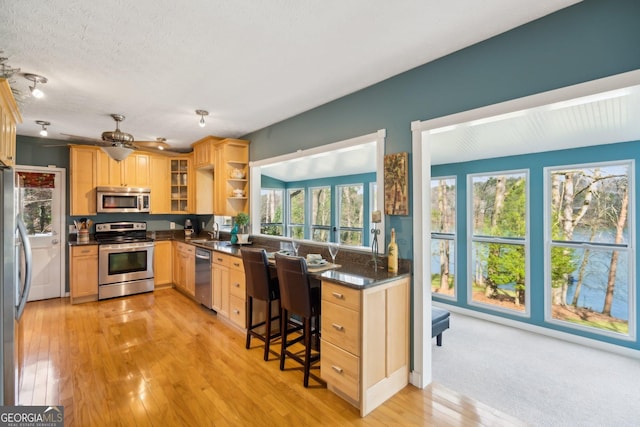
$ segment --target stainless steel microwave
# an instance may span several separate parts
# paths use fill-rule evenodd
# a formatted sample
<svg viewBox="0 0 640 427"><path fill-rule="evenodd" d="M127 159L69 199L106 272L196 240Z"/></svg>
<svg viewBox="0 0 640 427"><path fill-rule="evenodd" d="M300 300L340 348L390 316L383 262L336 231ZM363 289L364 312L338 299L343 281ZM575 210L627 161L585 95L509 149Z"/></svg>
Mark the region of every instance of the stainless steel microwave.
<svg viewBox="0 0 640 427"><path fill-rule="evenodd" d="M97 213L150 213L150 188L109 187L97 187Z"/></svg>

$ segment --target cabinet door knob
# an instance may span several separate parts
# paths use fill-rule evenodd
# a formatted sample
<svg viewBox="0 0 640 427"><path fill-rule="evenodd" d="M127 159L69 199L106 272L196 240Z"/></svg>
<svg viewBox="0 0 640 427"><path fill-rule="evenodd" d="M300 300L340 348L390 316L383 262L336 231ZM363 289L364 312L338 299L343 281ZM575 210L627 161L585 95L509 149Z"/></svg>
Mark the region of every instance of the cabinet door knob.
<svg viewBox="0 0 640 427"><path fill-rule="evenodd" d="M340 374L344 373L343 372L343 369L341 367L334 365L332 365L332 369L336 372Z"/></svg>
<svg viewBox="0 0 640 427"><path fill-rule="evenodd" d="M335 329L339 331L345 330L343 329L345 328L341 325L333 323L332 326Z"/></svg>
<svg viewBox="0 0 640 427"><path fill-rule="evenodd" d="M344 295L340 293L336 292L332 292L332 295L337 298L340 299L344 299Z"/></svg>

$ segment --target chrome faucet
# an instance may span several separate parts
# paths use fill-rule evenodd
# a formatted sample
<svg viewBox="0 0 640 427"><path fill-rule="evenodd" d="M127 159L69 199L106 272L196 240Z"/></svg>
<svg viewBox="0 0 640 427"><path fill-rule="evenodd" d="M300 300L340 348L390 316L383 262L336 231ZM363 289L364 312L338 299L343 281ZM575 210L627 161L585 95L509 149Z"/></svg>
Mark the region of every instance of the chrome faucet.
<svg viewBox="0 0 640 427"><path fill-rule="evenodd" d="M211 238L211 239L218 240L219 238L219 225L216 221L215 223L214 221L213 232L208 232L208 233Z"/></svg>

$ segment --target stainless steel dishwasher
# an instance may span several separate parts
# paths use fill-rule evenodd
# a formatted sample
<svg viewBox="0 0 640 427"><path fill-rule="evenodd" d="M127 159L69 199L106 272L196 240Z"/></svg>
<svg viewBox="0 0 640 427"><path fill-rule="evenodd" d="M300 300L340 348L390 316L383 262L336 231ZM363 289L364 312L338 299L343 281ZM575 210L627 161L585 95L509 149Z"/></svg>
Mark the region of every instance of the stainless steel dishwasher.
<svg viewBox="0 0 640 427"><path fill-rule="evenodd" d="M211 251L204 249L196 248L195 255L195 296L197 301L208 308L212 310L212 303L211 262Z"/></svg>

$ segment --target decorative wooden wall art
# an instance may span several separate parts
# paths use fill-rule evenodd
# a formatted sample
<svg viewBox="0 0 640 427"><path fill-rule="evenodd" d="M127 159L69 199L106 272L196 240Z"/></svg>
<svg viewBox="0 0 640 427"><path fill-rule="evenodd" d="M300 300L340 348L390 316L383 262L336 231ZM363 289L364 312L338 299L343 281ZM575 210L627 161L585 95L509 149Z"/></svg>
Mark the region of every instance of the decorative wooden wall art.
<svg viewBox="0 0 640 427"><path fill-rule="evenodd" d="M390 215L408 215L408 152L386 154L384 160L384 168L385 214Z"/></svg>

